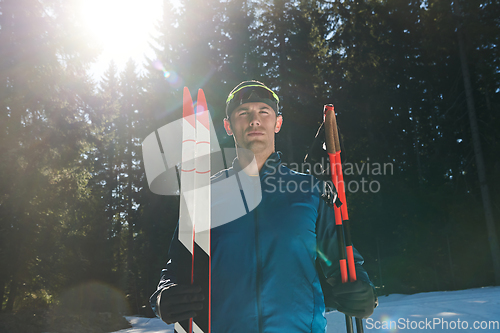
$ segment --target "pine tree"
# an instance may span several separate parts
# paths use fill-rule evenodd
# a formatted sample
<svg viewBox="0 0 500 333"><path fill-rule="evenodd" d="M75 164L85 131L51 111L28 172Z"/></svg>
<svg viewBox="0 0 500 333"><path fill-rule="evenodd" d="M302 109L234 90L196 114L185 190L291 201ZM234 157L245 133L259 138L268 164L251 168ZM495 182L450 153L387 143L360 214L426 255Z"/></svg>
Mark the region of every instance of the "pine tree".
<svg viewBox="0 0 500 333"><path fill-rule="evenodd" d="M3 193L0 199L0 228L2 232L0 264L0 299L5 305L4 310L11 311L23 301L29 301L32 294L42 298L45 291L50 292L60 287L63 279L59 278L60 272L51 271L51 267L63 259L64 245L59 238L74 217L70 215L78 201L85 198L85 187L89 176L82 153L88 149L93 139L89 120L92 83L85 72L94 54L87 39L78 29L78 19L71 11L71 2L23 0L9 1L0 3L0 61L1 99L0 152L2 159L0 166L0 181Z"/></svg>

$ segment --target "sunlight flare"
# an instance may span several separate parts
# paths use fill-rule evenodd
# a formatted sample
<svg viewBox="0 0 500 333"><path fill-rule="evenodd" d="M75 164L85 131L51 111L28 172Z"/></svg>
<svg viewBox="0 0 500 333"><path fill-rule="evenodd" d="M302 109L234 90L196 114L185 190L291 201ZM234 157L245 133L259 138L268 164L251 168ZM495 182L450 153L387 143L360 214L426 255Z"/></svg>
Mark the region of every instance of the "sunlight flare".
<svg viewBox="0 0 500 333"><path fill-rule="evenodd" d="M119 63L124 62L130 58L138 59L142 57L147 51L149 47L148 43L155 32L155 25L161 17L162 9L161 0L86 0L81 2L81 13L86 27L99 42L102 46L103 54L108 58L113 59Z"/></svg>

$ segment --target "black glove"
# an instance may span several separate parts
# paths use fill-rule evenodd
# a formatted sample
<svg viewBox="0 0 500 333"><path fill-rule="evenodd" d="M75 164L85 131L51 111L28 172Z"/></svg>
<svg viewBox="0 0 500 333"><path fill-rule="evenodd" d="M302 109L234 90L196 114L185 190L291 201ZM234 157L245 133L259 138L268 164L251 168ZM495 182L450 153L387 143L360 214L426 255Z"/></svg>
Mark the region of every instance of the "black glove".
<svg viewBox="0 0 500 333"><path fill-rule="evenodd" d="M191 318L196 316L197 312L203 308L203 303L204 297L199 286L193 285L180 285L172 284L174 285L164 288L158 296L157 300L158 312L161 319L168 324L170 324Z"/></svg>
<svg viewBox="0 0 500 333"><path fill-rule="evenodd" d="M358 279L357 281L350 283L336 284L331 290L332 301L337 304L336 305L337 310L353 317L360 318L368 318L373 312L375 307L376 301L375 295L372 287L367 283Z"/></svg>

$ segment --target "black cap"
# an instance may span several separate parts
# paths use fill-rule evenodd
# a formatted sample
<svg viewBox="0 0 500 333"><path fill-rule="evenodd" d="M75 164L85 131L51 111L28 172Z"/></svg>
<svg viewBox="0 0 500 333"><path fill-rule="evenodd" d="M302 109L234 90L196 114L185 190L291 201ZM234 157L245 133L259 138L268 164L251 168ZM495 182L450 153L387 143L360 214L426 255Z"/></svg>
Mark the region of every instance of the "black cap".
<svg viewBox="0 0 500 333"><path fill-rule="evenodd" d="M257 102L262 102L270 106L275 111L276 115L280 115L279 108L279 98L271 89L261 82L253 80L241 82L233 89L228 96L226 103L226 115L228 119L231 113L239 106L246 103Z"/></svg>

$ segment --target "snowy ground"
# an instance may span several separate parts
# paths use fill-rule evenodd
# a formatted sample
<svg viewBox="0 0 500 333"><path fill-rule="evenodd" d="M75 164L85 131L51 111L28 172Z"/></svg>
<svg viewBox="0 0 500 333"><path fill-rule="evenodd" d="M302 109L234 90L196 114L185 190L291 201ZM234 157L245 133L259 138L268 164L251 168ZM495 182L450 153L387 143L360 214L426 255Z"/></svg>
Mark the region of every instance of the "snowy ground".
<svg viewBox="0 0 500 333"><path fill-rule="evenodd" d="M364 320L364 332L466 332L500 332L500 287L487 287L483 288L458 291L423 293L412 295L406 295L394 294L387 297L379 297L380 305L376 308L374 313L368 320ZM154 319L135 317L127 317L134 328L117 331L121 333L173 333L173 325L167 325L158 319ZM344 314L336 312L331 312L326 315L328 322L327 332L346 332Z"/></svg>
<svg viewBox="0 0 500 333"><path fill-rule="evenodd" d="M375 310L373 315L368 319L364 321L365 332L474 332L500 332L500 287L488 287L484 288L456 291L423 293L411 295L395 294L379 298L380 305ZM341 313L336 312L327 314L328 324L328 332L345 332L344 317Z"/></svg>

